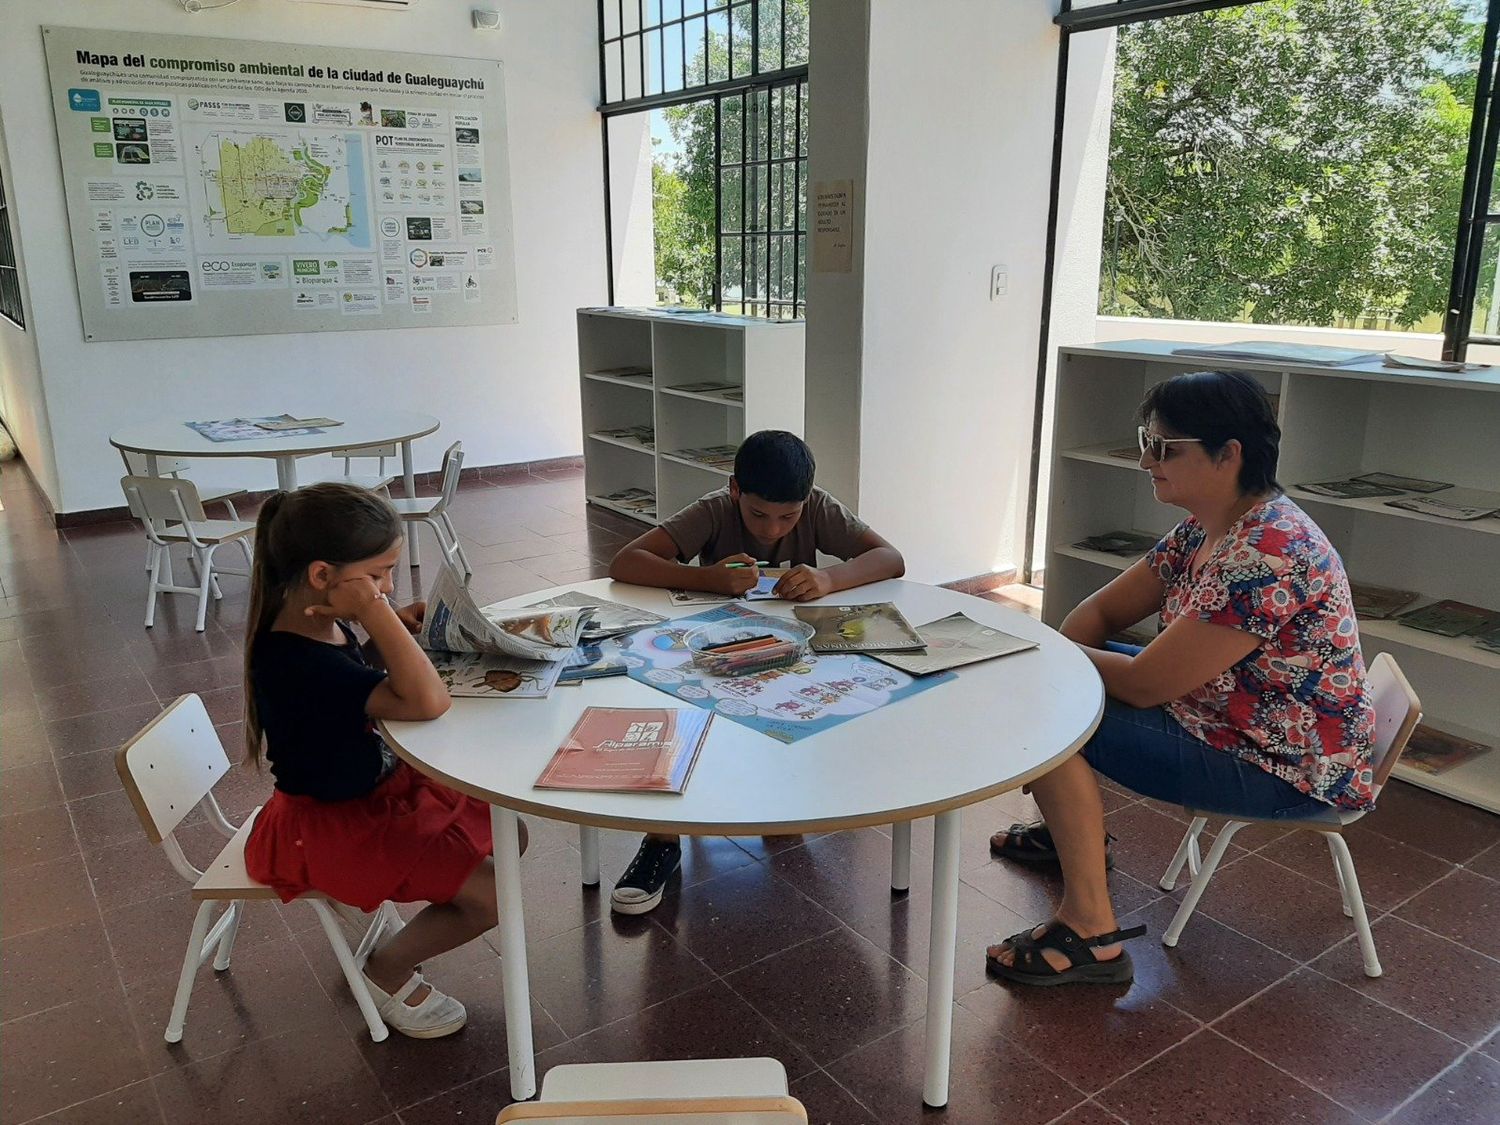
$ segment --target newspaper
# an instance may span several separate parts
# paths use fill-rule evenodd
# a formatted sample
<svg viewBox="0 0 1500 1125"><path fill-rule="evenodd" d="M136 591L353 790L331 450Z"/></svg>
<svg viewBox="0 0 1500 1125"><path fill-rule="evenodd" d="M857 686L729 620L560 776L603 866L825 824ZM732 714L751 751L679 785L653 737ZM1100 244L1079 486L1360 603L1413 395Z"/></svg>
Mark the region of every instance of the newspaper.
<svg viewBox="0 0 1500 1125"><path fill-rule="evenodd" d="M586 607L562 607L546 609L496 610L488 607L481 609L452 567L444 565L427 599L426 617L418 641L427 651L477 653L520 657L529 660L559 661L569 656L578 643L590 610Z"/></svg>

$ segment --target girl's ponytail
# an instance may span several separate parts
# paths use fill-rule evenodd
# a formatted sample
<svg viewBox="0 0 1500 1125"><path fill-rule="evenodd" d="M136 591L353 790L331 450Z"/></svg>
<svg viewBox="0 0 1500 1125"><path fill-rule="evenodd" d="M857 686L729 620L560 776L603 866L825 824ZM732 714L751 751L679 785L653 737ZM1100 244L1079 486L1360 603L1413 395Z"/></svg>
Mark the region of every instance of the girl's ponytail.
<svg viewBox="0 0 1500 1125"><path fill-rule="evenodd" d="M244 688L246 761L259 765L263 746L263 737L256 706L252 669L256 641L260 634L269 629L279 613L285 597L285 584L277 573L272 528L289 494L283 491L273 492L264 502L257 517L250 585L250 599L244 651Z"/></svg>

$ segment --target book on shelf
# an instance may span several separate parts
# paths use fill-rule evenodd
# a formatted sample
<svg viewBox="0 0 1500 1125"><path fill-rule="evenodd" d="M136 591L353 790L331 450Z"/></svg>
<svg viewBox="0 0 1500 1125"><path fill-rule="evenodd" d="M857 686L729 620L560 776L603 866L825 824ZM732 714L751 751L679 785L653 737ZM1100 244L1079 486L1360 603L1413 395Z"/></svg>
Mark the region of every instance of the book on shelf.
<svg viewBox="0 0 1500 1125"><path fill-rule="evenodd" d="M1100 552L1123 557L1140 556L1154 547L1160 540L1159 536L1139 531L1121 530L1088 537L1073 544L1075 548Z"/></svg>
<svg viewBox="0 0 1500 1125"><path fill-rule="evenodd" d="M1271 341L1245 341L1218 345L1190 345L1173 348L1172 355L1231 360L1237 359L1296 363L1327 367L1343 366L1382 358L1381 353L1341 347Z"/></svg>
<svg viewBox="0 0 1500 1125"><path fill-rule="evenodd" d="M1366 619L1389 619L1417 600L1419 596L1417 592L1352 581L1349 582L1352 598L1352 602L1357 618Z"/></svg>
<svg viewBox="0 0 1500 1125"><path fill-rule="evenodd" d="M1481 628L1478 632L1473 634L1473 641L1476 646L1487 651L1500 653L1500 622Z"/></svg>
<svg viewBox="0 0 1500 1125"><path fill-rule="evenodd" d="M1500 493L1464 488L1449 488L1436 495L1412 496L1386 501L1386 506L1456 521L1474 521L1500 512Z"/></svg>
<svg viewBox="0 0 1500 1125"><path fill-rule="evenodd" d="M601 495L597 499L627 510L644 514L655 515L656 507L656 497L651 491L638 488L625 488L612 493Z"/></svg>
<svg viewBox="0 0 1500 1125"><path fill-rule="evenodd" d="M732 390L741 389L739 384L720 381L701 381L674 385L666 389L691 394L719 395L727 397L728 392Z"/></svg>
<svg viewBox="0 0 1500 1125"><path fill-rule="evenodd" d="M581 641L597 641L605 638L624 635L649 625L658 624L666 620L665 616L647 610L576 591L571 591L551 598L528 604L527 609L585 609L588 613L579 635Z"/></svg>
<svg viewBox="0 0 1500 1125"><path fill-rule="evenodd" d="M563 661L529 660L517 657L488 655L470 652L429 652L429 658L450 696L457 698L492 698L545 699L556 684L563 669Z"/></svg>
<svg viewBox="0 0 1500 1125"><path fill-rule="evenodd" d="M871 652L873 658L913 675L922 676L1040 647L1037 642L1019 638L973 620L960 612L919 627L915 630L927 651L920 653Z"/></svg>
<svg viewBox="0 0 1500 1125"><path fill-rule="evenodd" d="M1463 738L1424 724L1418 724L1413 730L1401 758L1401 763L1428 775L1438 776L1489 752L1492 748L1482 743Z"/></svg>
<svg viewBox="0 0 1500 1125"><path fill-rule="evenodd" d="M1341 499L1359 499L1383 497L1400 495L1402 490L1371 481L1351 478L1347 479L1300 483L1295 486L1300 490L1318 495Z"/></svg>
<svg viewBox="0 0 1500 1125"><path fill-rule="evenodd" d="M721 397L736 402L743 402L744 398L744 391L743 386L735 385L730 389L723 390Z"/></svg>
<svg viewBox="0 0 1500 1125"><path fill-rule="evenodd" d="M1399 491L1427 494L1453 488L1452 483L1418 478L1413 478L1381 472L1373 472L1354 476L1352 480L1395 489Z"/></svg>
<svg viewBox="0 0 1500 1125"><path fill-rule="evenodd" d="M884 602L846 606L796 606L793 611L797 618L812 626L815 631L809 643L815 653L868 653L925 650L924 642L894 603Z"/></svg>
<svg viewBox="0 0 1500 1125"><path fill-rule="evenodd" d="M653 425L635 425L623 427L601 429L592 432L592 436L633 443L640 445L648 449L654 449L655 439L655 431Z"/></svg>
<svg viewBox="0 0 1500 1125"><path fill-rule="evenodd" d="M1387 367L1451 373L1487 369L1489 364L1475 363L1418 357L1388 352L1383 355L1383 365Z"/></svg>
<svg viewBox="0 0 1500 1125"><path fill-rule="evenodd" d="M1405 626L1447 637L1457 637L1481 631L1494 624L1500 624L1500 612L1450 599L1446 599L1412 610L1398 616L1395 620Z"/></svg>
<svg viewBox="0 0 1500 1125"><path fill-rule="evenodd" d="M707 447L691 447L672 451L672 456L716 469L732 470L738 447L733 445L719 445Z"/></svg>
<svg viewBox="0 0 1500 1125"><path fill-rule="evenodd" d="M589 708L585 710L535 783L536 788L593 791L682 793L711 725L712 713L698 708Z"/></svg>
<svg viewBox="0 0 1500 1125"><path fill-rule="evenodd" d="M620 379L634 382L651 383L653 379L653 372L651 368L639 366L621 366L610 368L598 369L585 374L614 379Z"/></svg>

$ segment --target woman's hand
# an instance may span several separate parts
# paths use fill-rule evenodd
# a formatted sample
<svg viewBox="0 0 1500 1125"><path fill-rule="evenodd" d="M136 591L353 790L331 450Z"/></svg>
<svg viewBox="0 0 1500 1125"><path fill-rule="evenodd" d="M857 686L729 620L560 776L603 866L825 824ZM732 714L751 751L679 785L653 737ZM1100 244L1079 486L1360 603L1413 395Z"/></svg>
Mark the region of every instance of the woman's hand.
<svg viewBox="0 0 1500 1125"><path fill-rule="evenodd" d="M418 600L395 610L397 616L412 635L419 635L422 631L425 620L426 601Z"/></svg>

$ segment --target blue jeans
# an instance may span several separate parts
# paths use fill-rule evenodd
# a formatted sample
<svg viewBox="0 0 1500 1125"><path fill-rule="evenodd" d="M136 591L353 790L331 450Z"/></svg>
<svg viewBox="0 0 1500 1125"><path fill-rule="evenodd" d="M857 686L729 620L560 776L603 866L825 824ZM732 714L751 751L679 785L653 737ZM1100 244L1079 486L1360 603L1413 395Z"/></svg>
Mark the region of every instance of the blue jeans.
<svg viewBox="0 0 1500 1125"><path fill-rule="evenodd" d="M1084 757L1098 772L1137 793L1172 804L1219 815L1265 819L1295 819L1315 817L1330 812L1330 806L1304 794L1288 782L1195 738L1162 707L1134 708L1109 697L1100 725L1082 751ZM1140 647L1109 642L1108 650L1134 656Z"/></svg>

